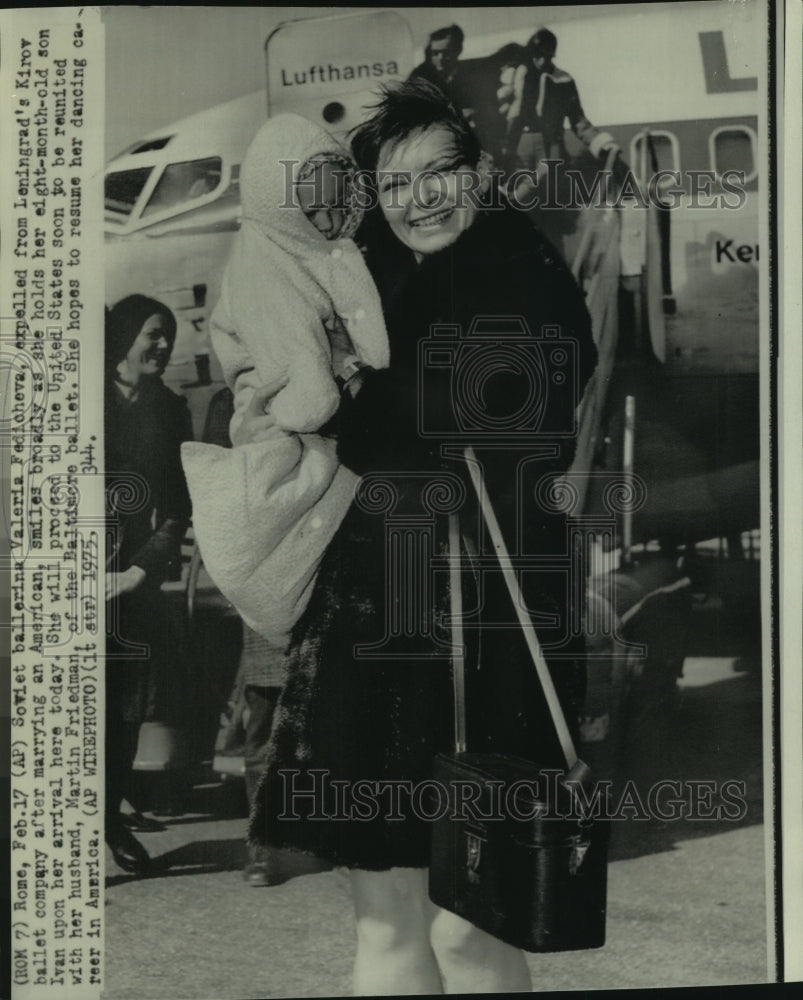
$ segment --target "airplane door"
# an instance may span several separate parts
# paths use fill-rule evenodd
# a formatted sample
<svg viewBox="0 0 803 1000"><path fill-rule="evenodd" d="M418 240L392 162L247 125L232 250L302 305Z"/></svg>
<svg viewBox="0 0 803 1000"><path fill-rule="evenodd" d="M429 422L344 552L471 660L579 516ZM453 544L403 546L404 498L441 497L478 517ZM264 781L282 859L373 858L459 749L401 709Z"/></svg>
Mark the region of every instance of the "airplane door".
<svg viewBox="0 0 803 1000"><path fill-rule="evenodd" d="M395 11L379 11L286 22L273 31L265 43L267 72L268 111L270 116L285 112L297 113L341 136L366 118L366 107L375 102L380 85L406 79L413 67L413 43L411 31L405 19Z"/></svg>

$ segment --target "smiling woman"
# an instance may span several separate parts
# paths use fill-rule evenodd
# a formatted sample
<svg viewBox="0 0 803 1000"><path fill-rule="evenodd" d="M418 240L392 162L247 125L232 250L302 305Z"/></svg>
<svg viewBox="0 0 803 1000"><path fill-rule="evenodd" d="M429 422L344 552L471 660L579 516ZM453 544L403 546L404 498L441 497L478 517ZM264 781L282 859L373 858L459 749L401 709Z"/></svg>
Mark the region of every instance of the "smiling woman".
<svg viewBox="0 0 803 1000"><path fill-rule="evenodd" d="M346 382L332 427L341 466L364 478L323 556L307 607L293 629L288 655L288 679L276 713L267 771L252 814L250 832L254 845L305 852L350 871L358 940L354 972L355 995L530 990L528 968L519 950L430 903L425 885L432 827L414 802L349 816L332 799L334 788L362 798L365 788L429 781L434 754L452 745L445 580L438 570L447 549L446 509L459 509L470 551L494 558L476 532L476 513L462 484L466 465L446 457L444 446L477 442L489 492L503 514L505 531L515 530L517 494L530 497L540 476L564 470L571 460L573 411L596 360L588 313L572 276L525 218L511 208L486 210L467 194L483 187L480 147L469 126L435 88L422 81L411 81L385 93L373 116L352 137L354 157L365 175L377 174L378 207L363 232L369 265L381 291L390 348L390 367L362 364ZM467 655L474 658L481 628L484 663L495 664L492 671L470 670L471 704L484 709L468 722L476 746L529 759L557 761L522 634L511 620L498 580L489 575ZM564 642L555 680L569 717L576 718L583 673L583 642L570 636L568 599L561 582L541 572L528 580L527 605L555 622L544 638ZM556 551L567 530L564 518L529 508L519 539L526 552ZM542 431L556 439L533 456L533 440ZM541 326L560 331L553 342L542 353ZM477 317L492 317L490 335L477 330ZM320 799L310 792L317 776L326 775ZM559 365L558 356L575 365L570 380ZM259 430L265 417L245 416ZM344 347L330 334L333 351Z"/></svg>
<svg viewBox="0 0 803 1000"><path fill-rule="evenodd" d="M378 185L380 206L394 236L418 255L433 253L448 246L476 220L477 203L467 195L475 176L480 152L470 141L460 142L453 132L442 126L416 130L406 138L384 147L378 165ZM487 176L481 181L487 188Z"/></svg>
<svg viewBox="0 0 803 1000"><path fill-rule="evenodd" d="M146 320L129 350L118 366L118 381L130 385L136 385L142 375L162 375L167 367L173 338L163 315L155 313Z"/></svg>

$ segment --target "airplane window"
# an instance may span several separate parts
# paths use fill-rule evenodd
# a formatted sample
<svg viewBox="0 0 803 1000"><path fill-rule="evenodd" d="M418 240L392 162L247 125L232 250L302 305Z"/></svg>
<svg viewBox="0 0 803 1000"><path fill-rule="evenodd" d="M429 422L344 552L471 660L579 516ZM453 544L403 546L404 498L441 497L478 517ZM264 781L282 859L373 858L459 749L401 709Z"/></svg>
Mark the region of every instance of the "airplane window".
<svg viewBox="0 0 803 1000"><path fill-rule="evenodd" d="M220 185L222 170L222 161L218 156L204 159L171 164L165 168L143 212L143 216L172 209L179 209L190 202L214 191Z"/></svg>
<svg viewBox="0 0 803 1000"><path fill-rule="evenodd" d="M679 146L676 136L672 133L665 131L649 131L649 141L646 151L646 178L640 176L642 161L644 138L644 133L639 133L633 140L631 146L631 162L642 183L646 182L654 172L666 170L679 171L680 167Z"/></svg>
<svg viewBox="0 0 803 1000"><path fill-rule="evenodd" d="M106 175L104 184L105 210L129 217L152 172L152 166L115 172Z"/></svg>
<svg viewBox="0 0 803 1000"><path fill-rule="evenodd" d="M719 176L726 170L734 170L744 172L746 179L754 176L756 170L755 161L753 136L746 128L727 126L713 131L711 139L712 167Z"/></svg>

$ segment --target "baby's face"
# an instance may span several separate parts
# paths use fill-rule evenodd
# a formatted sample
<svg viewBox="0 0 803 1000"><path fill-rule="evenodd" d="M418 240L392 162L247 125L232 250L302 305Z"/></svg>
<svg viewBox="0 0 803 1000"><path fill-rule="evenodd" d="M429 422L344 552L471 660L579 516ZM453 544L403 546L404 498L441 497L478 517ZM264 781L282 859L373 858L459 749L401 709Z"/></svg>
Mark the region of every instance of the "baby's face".
<svg viewBox="0 0 803 1000"><path fill-rule="evenodd" d="M296 191L300 207L311 224L328 240L337 240L348 218L349 210L345 201L345 194L347 182L346 172L342 166L329 162L325 162L316 165L312 174L296 187Z"/></svg>

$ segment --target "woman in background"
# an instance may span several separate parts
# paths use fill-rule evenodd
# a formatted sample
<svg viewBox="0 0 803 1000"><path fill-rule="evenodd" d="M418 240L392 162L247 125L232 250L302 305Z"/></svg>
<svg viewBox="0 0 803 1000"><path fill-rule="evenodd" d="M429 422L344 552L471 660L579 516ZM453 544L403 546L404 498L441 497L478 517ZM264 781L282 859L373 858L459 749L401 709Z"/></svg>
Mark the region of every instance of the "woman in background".
<svg viewBox="0 0 803 1000"><path fill-rule="evenodd" d="M107 314L105 364L105 402L104 411L107 531L105 590L107 609L106 732L106 840L118 865L128 872L145 873L151 859L129 829L120 811L123 799L128 797L139 732L146 713L150 677L167 653L167 621L159 589L180 563L180 544L189 523L191 508L180 460L180 443L193 437L188 404L161 382L176 338L176 321L171 311L160 302L142 295L131 295L118 302Z"/></svg>

